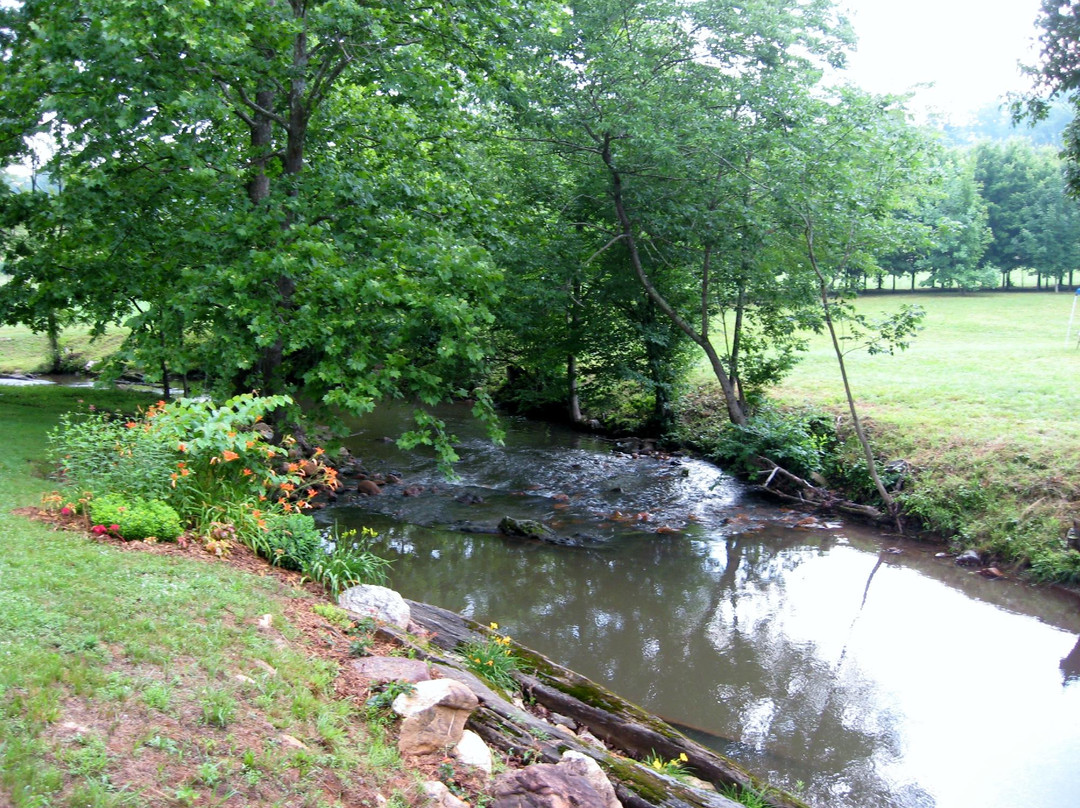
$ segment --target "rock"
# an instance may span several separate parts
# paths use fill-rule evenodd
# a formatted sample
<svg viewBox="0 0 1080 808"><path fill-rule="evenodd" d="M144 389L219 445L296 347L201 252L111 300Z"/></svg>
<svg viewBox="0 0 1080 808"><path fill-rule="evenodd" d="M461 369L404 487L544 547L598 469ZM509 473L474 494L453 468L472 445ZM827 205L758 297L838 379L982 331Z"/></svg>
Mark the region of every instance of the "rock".
<svg viewBox="0 0 1080 808"><path fill-rule="evenodd" d="M423 788L426 798L426 805L436 808L468 808L468 804L452 794L447 786L443 783L439 781L429 781L423 784Z"/></svg>
<svg viewBox="0 0 1080 808"><path fill-rule="evenodd" d="M978 570L978 574L990 579L999 579L1005 577L1004 573L996 567L989 567Z"/></svg>
<svg viewBox="0 0 1080 808"><path fill-rule="evenodd" d="M493 757L490 749L484 741L474 732L470 730L465 730L460 741L454 748L451 754L459 763L479 769L490 776L493 770Z"/></svg>
<svg viewBox="0 0 1080 808"><path fill-rule="evenodd" d="M415 485L404 488L402 495L406 497L413 497L420 496L425 490L423 486Z"/></svg>
<svg viewBox="0 0 1080 808"><path fill-rule="evenodd" d="M565 769L572 774L583 777L589 782L602 800L602 804L608 808L620 808L621 804L617 797L613 786L596 761L582 753L567 749L563 754L561 759L557 766Z"/></svg>
<svg viewBox="0 0 1080 808"><path fill-rule="evenodd" d="M462 740L466 721L480 702L470 689L459 682L449 679L439 679L417 683L413 692L399 695L392 704L393 711L403 717L399 735L398 750L404 756L421 755L453 748Z"/></svg>
<svg viewBox="0 0 1080 808"><path fill-rule="evenodd" d="M484 504L484 500L482 496L469 492L464 492L454 497L454 500L459 503L467 505L480 505Z"/></svg>
<svg viewBox="0 0 1080 808"><path fill-rule="evenodd" d="M377 621L393 625L403 630L407 630L411 615L409 608L400 594L389 588L373 585L358 585L345 590L338 596L338 605L358 619L372 618Z"/></svg>
<svg viewBox="0 0 1080 808"><path fill-rule="evenodd" d="M571 731L576 733L578 729L578 723L573 719L557 713L552 712L549 717L550 722L556 725L565 727Z"/></svg>
<svg viewBox="0 0 1080 808"><path fill-rule="evenodd" d="M274 431L272 427L264 422L258 422L252 426L251 431L257 434L262 441L271 442L274 436Z"/></svg>
<svg viewBox="0 0 1080 808"><path fill-rule="evenodd" d="M279 735L279 739L283 745L296 749L300 749L305 750L309 748L308 746L298 739L293 736L284 733Z"/></svg>
<svg viewBox="0 0 1080 808"><path fill-rule="evenodd" d="M499 523L499 531L504 534L510 536L542 540L548 540L554 535L552 531L538 521L525 519L519 520L506 515Z"/></svg>
<svg viewBox="0 0 1080 808"><path fill-rule="evenodd" d="M357 487L358 494L359 493L366 496L378 496L381 492L381 488L373 481L366 479L358 480Z"/></svg>
<svg viewBox="0 0 1080 808"><path fill-rule="evenodd" d="M492 789L493 801L490 808L612 808L587 777L575 773L565 766L550 764L537 764L502 774L495 781Z"/></svg>
<svg viewBox="0 0 1080 808"><path fill-rule="evenodd" d="M406 682L414 684L432 679L427 663L421 660L401 657L384 657L374 656L352 661L353 668L362 676L374 683L381 683L397 681Z"/></svg>
<svg viewBox="0 0 1080 808"><path fill-rule="evenodd" d="M982 561L981 555L973 549L966 550L956 557L955 563L962 566L976 566L981 565Z"/></svg>

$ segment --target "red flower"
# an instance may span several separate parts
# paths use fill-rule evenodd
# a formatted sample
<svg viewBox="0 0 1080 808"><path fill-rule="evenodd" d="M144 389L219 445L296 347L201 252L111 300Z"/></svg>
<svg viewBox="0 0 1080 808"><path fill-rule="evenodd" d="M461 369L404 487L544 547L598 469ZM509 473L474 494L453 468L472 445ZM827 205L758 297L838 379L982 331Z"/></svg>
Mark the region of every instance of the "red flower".
<svg viewBox="0 0 1080 808"><path fill-rule="evenodd" d="M97 535L101 535L107 533L108 529L103 525L95 525L91 528L91 532Z"/></svg>
<svg viewBox="0 0 1080 808"><path fill-rule="evenodd" d="M119 533L121 527L117 524L111 524L109 527L109 532L115 533Z"/></svg>
<svg viewBox="0 0 1080 808"><path fill-rule="evenodd" d="M68 516L72 514L73 512L71 508L67 506L63 506L60 510L61 515Z"/></svg>

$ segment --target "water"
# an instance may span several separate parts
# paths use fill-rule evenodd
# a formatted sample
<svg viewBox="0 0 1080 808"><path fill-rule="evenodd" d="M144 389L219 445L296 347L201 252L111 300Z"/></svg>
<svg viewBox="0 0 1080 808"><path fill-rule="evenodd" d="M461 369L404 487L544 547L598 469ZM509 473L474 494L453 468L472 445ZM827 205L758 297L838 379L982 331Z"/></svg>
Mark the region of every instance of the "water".
<svg viewBox="0 0 1080 808"><path fill-rule="evenodd" d="M659 714L778 785L797 790L816 806L943 808L1072 807L1080 800L1080 610L1073 599L1008 581L990 581L933 556L933 550L756 502L725 474L702 462L616 456L611 444L542 424L509 420L506 449L491 447L468 421L461 422L461 481L442 482L426 457L401 453L380 438L408 426L404 412L392 411L366 421L349 444L370 470L399 471L404 479L376 498L348 497L328 515L350 525L380 529L383 552L396 557L391 584L407 597L440 605L485 622L493 620L518 640ZM493 525L502 515L540 519L577 545L568 547L453 530Z"/></svg>

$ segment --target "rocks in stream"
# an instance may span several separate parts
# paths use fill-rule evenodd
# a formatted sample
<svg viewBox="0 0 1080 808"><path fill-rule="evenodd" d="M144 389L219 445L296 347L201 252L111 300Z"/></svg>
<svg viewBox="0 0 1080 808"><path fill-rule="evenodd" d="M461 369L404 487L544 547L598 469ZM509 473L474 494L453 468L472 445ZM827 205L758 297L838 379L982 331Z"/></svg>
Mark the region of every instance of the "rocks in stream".
<svg viewBox="0 0 1080 808"><path fill-rule="evenodd" d="M957 565L964 566L982 566L982 559L980 554L973 549L966 550L956 557L955 562Z"/></svg>
<svg viewBox="0 0 1080 808"><path fill-rule="evenodd" d="M503 534L509 536L540 540L549 540L555 537L554 532L539 521L526 519L518 519L508 516L504 516L498 525L498 531Z"/></svg>

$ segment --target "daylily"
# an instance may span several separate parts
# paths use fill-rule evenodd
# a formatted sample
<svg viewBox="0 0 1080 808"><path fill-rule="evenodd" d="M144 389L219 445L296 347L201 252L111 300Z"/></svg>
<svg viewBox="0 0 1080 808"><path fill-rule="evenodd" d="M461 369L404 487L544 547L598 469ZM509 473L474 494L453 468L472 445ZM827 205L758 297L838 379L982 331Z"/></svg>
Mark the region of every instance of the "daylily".
<svg viewBox="0 0 1080 808"><path fill-rule="evenodd" d="M239 458L239 454L230 450L224 450L222 455L224 462L229 462Z"/></svg>

